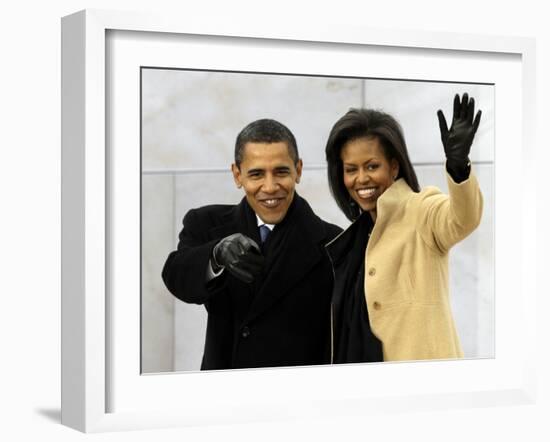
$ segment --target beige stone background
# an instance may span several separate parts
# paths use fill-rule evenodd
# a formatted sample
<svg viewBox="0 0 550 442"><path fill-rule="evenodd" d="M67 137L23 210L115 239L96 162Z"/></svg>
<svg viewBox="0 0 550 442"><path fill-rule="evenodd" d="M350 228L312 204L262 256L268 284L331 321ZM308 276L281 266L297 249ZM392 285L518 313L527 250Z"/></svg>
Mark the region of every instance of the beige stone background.
<svg viewBox="0 0 550 442"><path fill-rule="evenodd" d="M198 370L203 349L206 314L202 306L185 304L172 296L163 285L160 275L166 257L176 246L183 216L191 208L213 203L238 203L243 193L234 187L229 167L232 162L235 136L247 123L259 118L273 118L287 125L294 133L304 165L303 178L297 190L321 217L344 228L349 224L330 197L326 176L324 146L332 124L351 107L372 107L381 109L395 116L403 127L409 151L421 185L435 185L447 191L443 165L444 155L435 111L442 108L449 120L452 114L452 99L455 93L469 92L484 113L472 150L473 168L479 179L485 202L482 224L473 234L452 250L450 262L452 307L466 358L494 357L494 194L493 181L494 159L494 86L480 85L369 79L360 79L170 70L146 68L142 70L142 370L146 373Z"/></svg>

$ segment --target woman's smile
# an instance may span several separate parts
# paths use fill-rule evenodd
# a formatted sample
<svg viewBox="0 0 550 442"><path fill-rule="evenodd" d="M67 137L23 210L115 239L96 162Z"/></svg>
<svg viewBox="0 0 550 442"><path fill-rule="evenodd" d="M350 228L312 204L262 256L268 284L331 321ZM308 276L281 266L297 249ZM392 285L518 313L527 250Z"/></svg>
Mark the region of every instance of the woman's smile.
<svg viewBox="0 0 550 442"><path fill-rule="evenodd" d="M368 199L372 198L375 195L377 187L369 187L367 188L362 188L356 189L356 192L361 199Z"/></svg>

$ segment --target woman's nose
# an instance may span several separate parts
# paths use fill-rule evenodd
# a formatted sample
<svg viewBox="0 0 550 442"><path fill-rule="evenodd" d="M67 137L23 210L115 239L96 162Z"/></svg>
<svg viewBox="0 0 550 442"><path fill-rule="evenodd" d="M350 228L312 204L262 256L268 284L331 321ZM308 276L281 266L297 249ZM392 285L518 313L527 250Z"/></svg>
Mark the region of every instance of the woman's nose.
<svg viewBox="0 0 550 442"><path fill-rule="evenodd" d="M360 183L367 183L369 180L369 173L368 175L367 171L361 170L360 169L358 179Z"/></svg>

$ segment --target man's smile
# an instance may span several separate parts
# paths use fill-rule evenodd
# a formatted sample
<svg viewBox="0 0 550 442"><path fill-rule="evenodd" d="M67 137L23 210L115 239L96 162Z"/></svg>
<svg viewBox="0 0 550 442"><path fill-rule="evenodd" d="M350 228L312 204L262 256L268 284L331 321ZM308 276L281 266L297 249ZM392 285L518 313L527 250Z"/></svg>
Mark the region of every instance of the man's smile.
<svg viewBox="0 0 550 442"><path fill-rule="evenodd" d="M282 201L286 198L280 197L275 197L277 198L272 198L260 199L258 200L261 205L269 209L275 208L279 206Z"/></svg>

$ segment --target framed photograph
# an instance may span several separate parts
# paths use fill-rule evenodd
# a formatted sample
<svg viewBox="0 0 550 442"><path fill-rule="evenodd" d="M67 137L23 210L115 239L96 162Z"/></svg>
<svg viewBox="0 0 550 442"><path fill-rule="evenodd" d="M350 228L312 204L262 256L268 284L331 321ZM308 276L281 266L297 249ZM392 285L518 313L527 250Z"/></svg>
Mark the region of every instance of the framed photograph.
<svg viewBox="0 0 550 442"><path fill-rule="evenodd" d="M534 270L528 263L536 244L533 224L534 196L519 186L510 186L510 173L528 177L536 156L532 142L534 102L534 42L530 39L341 28L257 28L250 24L211 24L138 14L89 10L63 18L62 27L62 221L62 423L85 432L254 421L328 415L359 415L382 409L391 412L407 409L480 406L533 402L535 387L533 360L535 301ZM214 203L237 204L243 193L234 186L230 168L236 134L249 122L264 117L278 119L295 133L304 163L302 182L296 188L322 218L346 228L348 221L339 212L328 191L324 147L331 125L351 107L378 107L395 116L402 125L421 186L436 185L445 191L444 160L435 112L440 109L450 116L453 95L470 92L484 117L470 156L484 196L484 217L478 230L451 253L451 297L457 327L466 357L460 360L199 371L204 341L205 312L202 307L182 303L167 292L159 275L168 253L175 248L182 217L191 208ZM512 200L515 217L509 216Z"/></svg>

